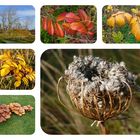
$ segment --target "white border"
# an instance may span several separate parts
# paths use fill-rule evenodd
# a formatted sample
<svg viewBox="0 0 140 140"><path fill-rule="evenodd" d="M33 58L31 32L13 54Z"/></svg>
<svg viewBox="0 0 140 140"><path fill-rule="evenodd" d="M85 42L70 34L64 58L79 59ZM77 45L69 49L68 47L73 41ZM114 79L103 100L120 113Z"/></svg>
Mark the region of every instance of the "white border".
<svg viewBox="0 0 140 140"><path fill-rule="evenodd" d="M140 44L106 44L102 42L102 8L106 5L133 5L140 5L140 1L138 0L132 0L134 1L128 0L69 0L71 1L65 0L14 0L0 0L0 4L3 5L33 5L35 8L36 19L34 20L36 21L35 25L36 29L36 39L34 43L32 44L0 44L0 49L4 49L8 48L15 49L19 49L23 48L28 49L32 49L35 51L36 59L35 67L36 69L36 81L35 88L32 90L23 90L19 91L15 90L9 91L11 90L0 90L0 94L4 94L4 95L8 94L13 95L22 95L26 94L28 95L32 95L35 97L36 115L36 129L34 134L32 135L0 135L0 139L9 140L21 140L38 139L45 140L49 139L54 140L60 139L63 140L78 139L78 138L82 140L89 139L94 139L98 140L105 139L103 140L122 139L128 139L128 140L132 139L132 138L136 140L140 139L140 135L120 135L122 136L116 135L110 135L106 136L96 135L65 135L61 136L55 135L48 135L41 130L40 123L40 59L41 55L45 50L50 49L62 48L65 49L103 49L101 48L108 49L139 49L140 45ZM40 38L40 8L44 5L92 5L96 6L97 10L97 39L96 43L92 44L45 44L41 43Z"/></svg>

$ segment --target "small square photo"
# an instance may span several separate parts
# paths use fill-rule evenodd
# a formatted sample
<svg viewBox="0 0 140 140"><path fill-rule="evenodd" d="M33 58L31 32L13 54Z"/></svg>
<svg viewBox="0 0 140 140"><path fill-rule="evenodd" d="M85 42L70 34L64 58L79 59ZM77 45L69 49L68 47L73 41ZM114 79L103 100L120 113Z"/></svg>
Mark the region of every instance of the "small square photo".
<svg viewBox="0 0 140 140"><path fill-rule="evenodd" d="M0 89L5 89L9 90L20 89L25 90L29 89L33 89L35 85L35 53L33 50L29 49L0 49Z"/></svg>
<svg viewBox="0 0 140 140"><path fill-rule="evenodd" d="M102 30L103 38L103 42L106 43L127 43L125 44L132 43L140 43L140 6L128 6L112 5L108 5L103 8L102 22L103 26Z"/></svg>
<svg viewBox="0 0 140 140"><path fill-rule="evenodd" d="M35 10L33 6L29 5L0 5L0 43L6 43L10 44L11 43L33 43L35 39Z"/></svg>
<svg viewBox="0 0 140 140"><path fill-rule="evenodd" d="M21 135L19 134L26 135L33 134L35 130L35 100L33 96L27 95L0 95L0 135Z"/></svg>
<svg viewBox="0 0 140 140"><path fill-rule="evenodd" d="M41 9L41 41L44 43L93 43L96 41L96 37L97 33L96 32L96 19L97 21L96 12L96 8L93 6L80 6L76 5L70 6L64 5L66 6L62 6L56 5L58 6L43 6Z"/></svg>

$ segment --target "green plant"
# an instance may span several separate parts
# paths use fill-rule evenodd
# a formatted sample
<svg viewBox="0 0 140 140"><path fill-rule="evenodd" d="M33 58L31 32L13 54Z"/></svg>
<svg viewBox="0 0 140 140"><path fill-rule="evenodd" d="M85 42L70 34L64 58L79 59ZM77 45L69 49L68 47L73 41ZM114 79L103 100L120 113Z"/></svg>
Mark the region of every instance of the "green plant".
<svg viewBox="0 0 140 140"><path fill-rule="evenodd" d="M112 33L113 41L116 43L121 43L121 41L122 41L124 37L122 33L119 31L117 33L115 32Z"/></svg>

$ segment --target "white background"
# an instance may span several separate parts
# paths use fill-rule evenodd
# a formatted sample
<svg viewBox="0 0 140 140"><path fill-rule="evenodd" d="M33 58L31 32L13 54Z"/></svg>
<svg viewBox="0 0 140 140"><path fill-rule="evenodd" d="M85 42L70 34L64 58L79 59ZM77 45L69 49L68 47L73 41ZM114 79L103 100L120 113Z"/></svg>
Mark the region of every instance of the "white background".
<svg viewBox="0 0 140 140"><path fill-rule="evenodd" d="M0 91L0 95L33 95L35 98L36 104L36 115L35 113L36 120L35 125L36 123L35 132L35 133L31 135L0 135L0 140L25 140L34 139L47 140L47 139L51 140L55 140L59 139L64 140L69 139L67 140L74 139L79 139L83 140L87 139L98 140L105 139L103 140L122 139L129 139L127 140L133 139L137 140L140 139L140 135L116 135L110 135L106 136L96 135L60 135L62 136L56 135L48 135L41 130L40 123L40 58L42 53L46 50L50 48L65 48L74 49L78 48L83 49L100 49L104 48L109 49L123 48L126 49L130 48L134 49L135 48L139 49L140 45L140 44L110 44L110 45L102 43L102 10L103 6L108 5L140 5L140 0L0 0L0 5L31 5L35 7L36 34L36 38L34 43L32 44L0 44L0 49L8 49L6 48L15 49L19 48L22 49L32 49L35 51L36 61L35 59L36 69L36 84L34 89L25 91L26 90L11 90L13 91L7 90L2 90ZM92 44L45 44L41 43L40 38L40 8L44 5L92 5L96 6L97 10L97 39L96 43Z"/></svg>

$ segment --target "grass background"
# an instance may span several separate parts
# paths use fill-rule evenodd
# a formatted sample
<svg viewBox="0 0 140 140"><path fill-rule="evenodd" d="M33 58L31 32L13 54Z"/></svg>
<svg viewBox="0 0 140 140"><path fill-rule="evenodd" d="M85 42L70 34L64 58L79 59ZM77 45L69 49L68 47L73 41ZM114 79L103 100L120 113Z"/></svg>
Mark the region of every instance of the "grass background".
<svg viewBox="0 0 140 140"><path fill-rule="evenodd" d="M90 126L93 121L82 116L76 111L74 105L73 107L65 89L66 85L63 81L60 85L60 91L61 99L66 106L70 107L75 111L70 111L61 105L59 101L58 101L56 89L58 80L60 77L64 75L64 71L73 60L74 55L78 56L80 55L84 56L89 55L98 56L102 58L113 62L118 60L118 62L123 61L126 63L128 70L138 75L137 84L140 85L140 50L128 49L111 49L107 50L103 49L83 50L70 49L64 50L48 50L44 52L41 58L41 126L44 132L51 134L99 134L99 129L95 125L92 127ZM110 134L140 134L140 93L133 90L133 99L129 110L125 112L121 115L115 118L109 119L106 123L106 127L110 130Z"/></svg>
<svg viewBox="0 0 140 140"><path fill-rule="evenodd" d="M30 112L26 112L26 114L21 117L14 114L11 115L11 118L6 121L7 122L0 123L0 134L33 134L35 130L35 101L33 96L25 95L20 96L12 95L14 96L8 95L1 95L0 98L0 104L8 104L12 102L17 102L21 104L22 106L25 105L31 105L33 108L34 109Z"/></svg>

